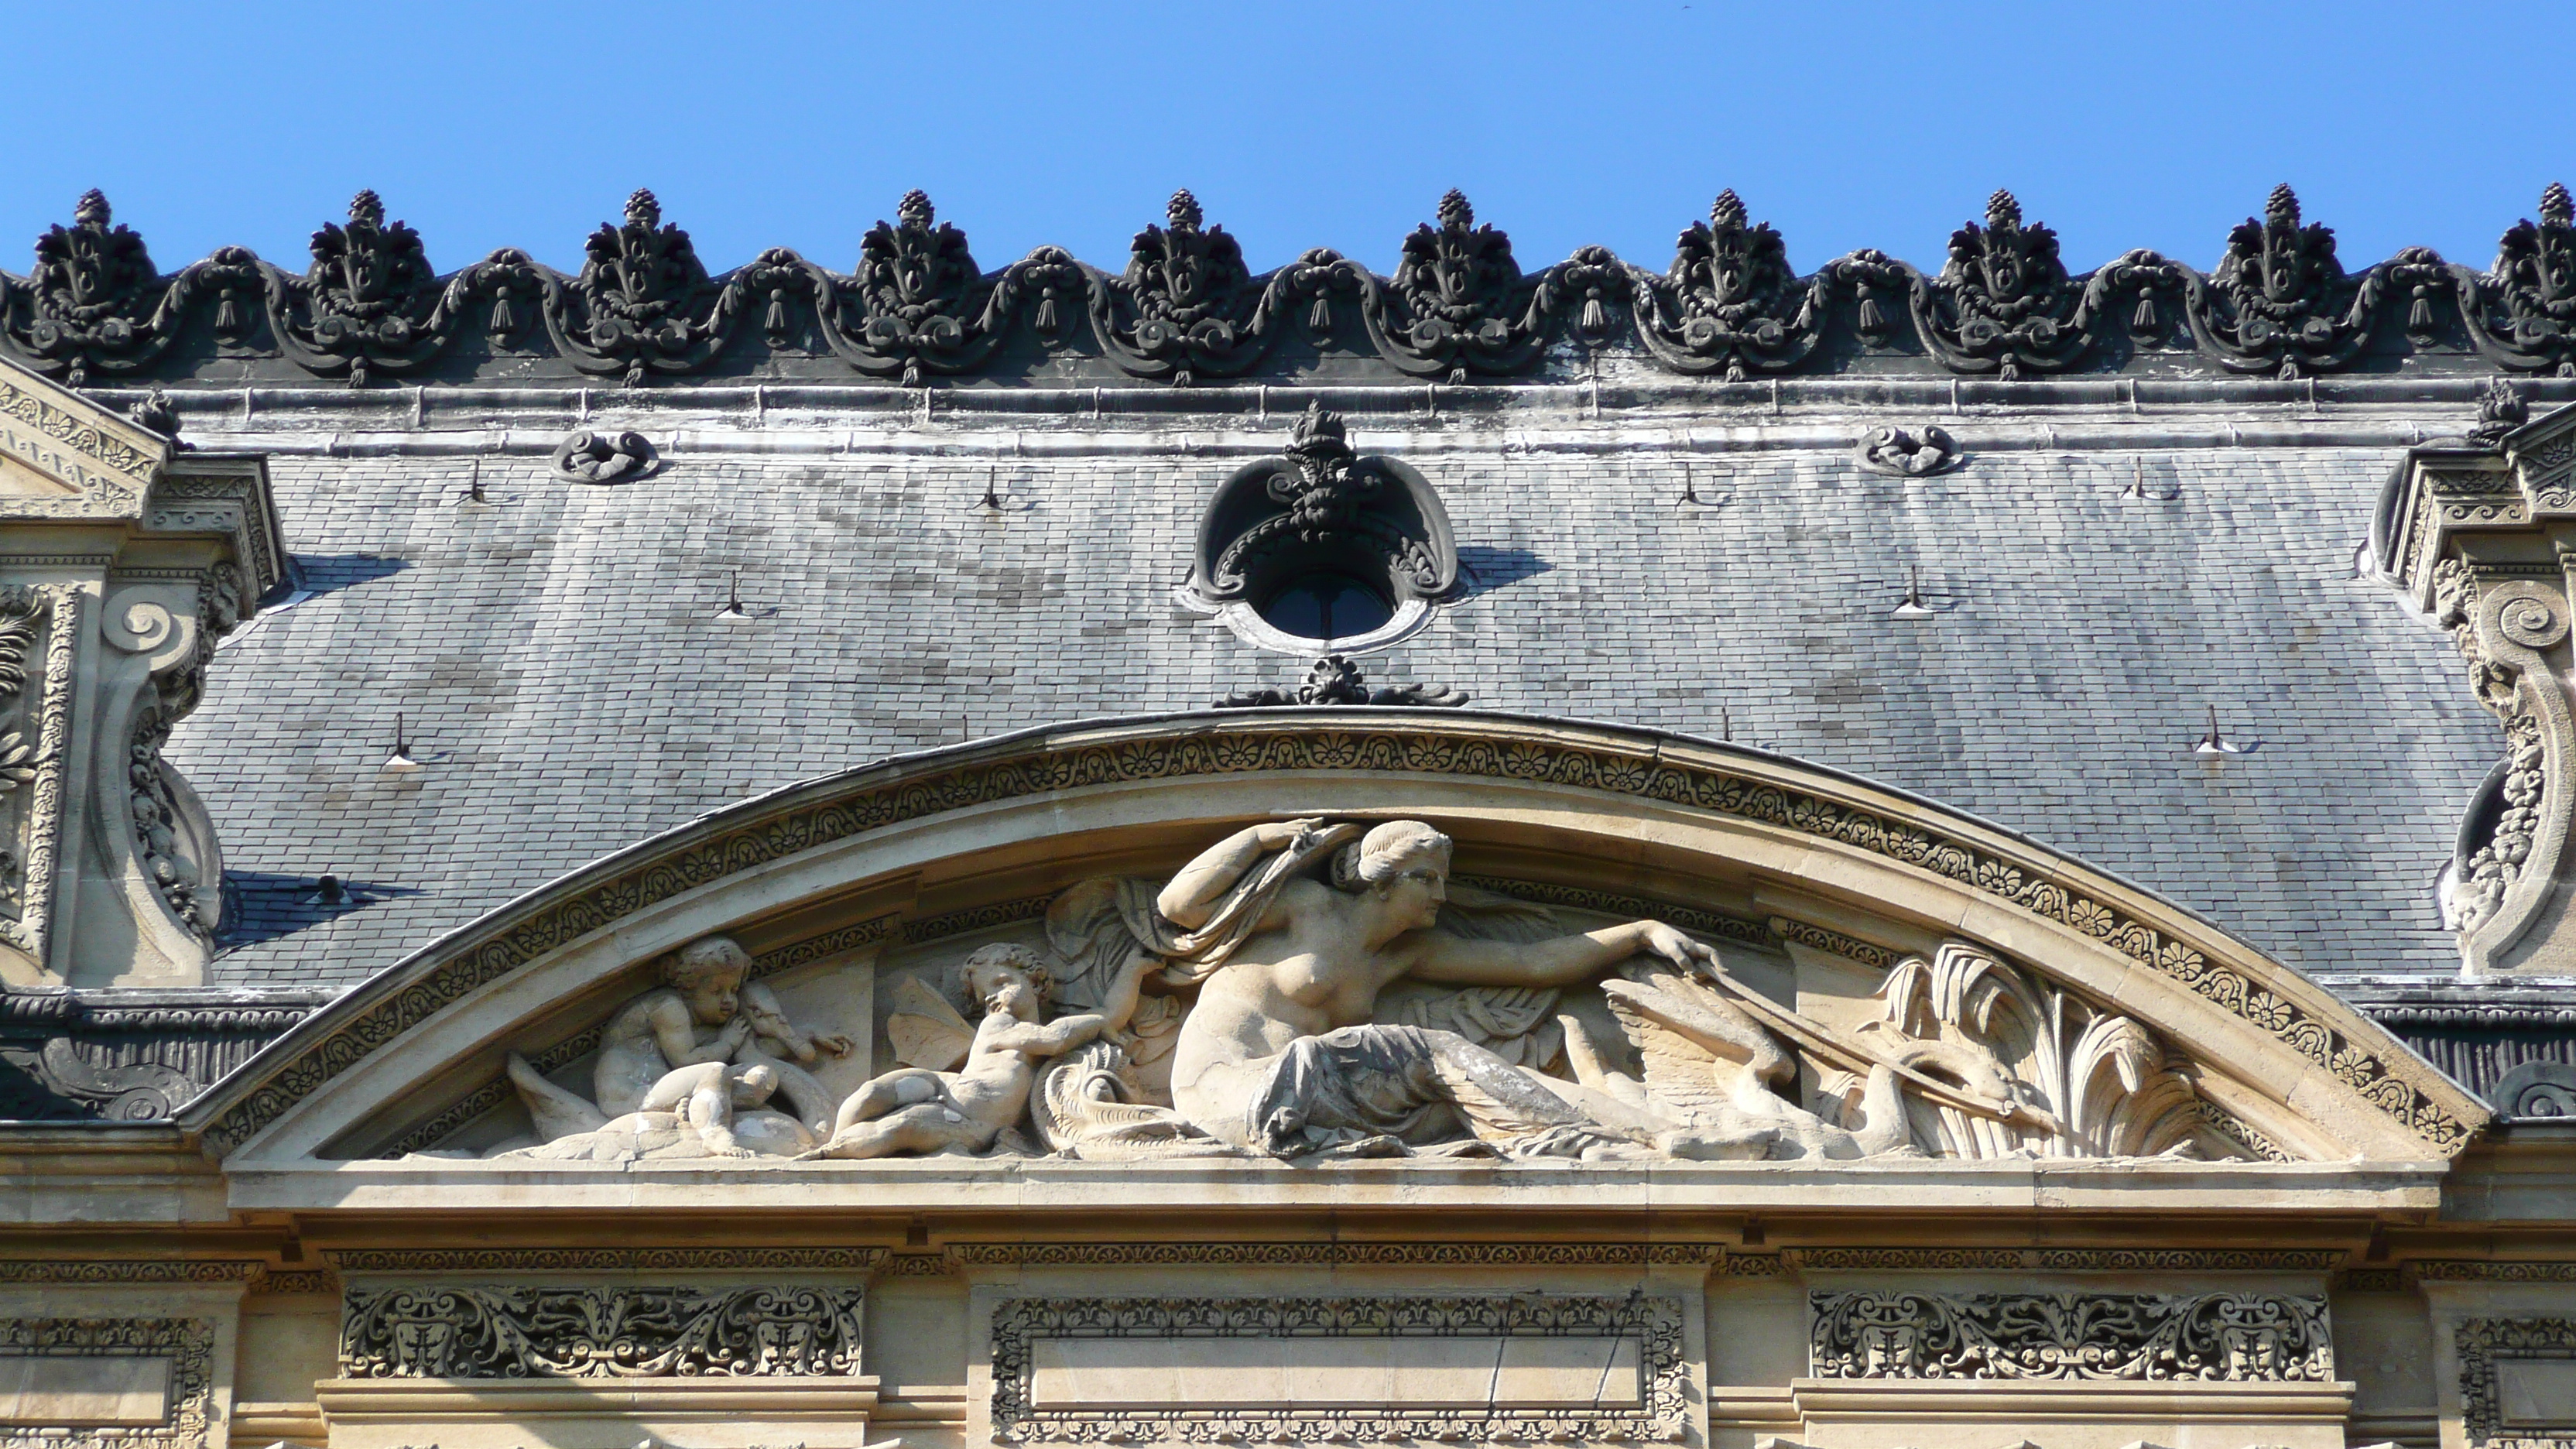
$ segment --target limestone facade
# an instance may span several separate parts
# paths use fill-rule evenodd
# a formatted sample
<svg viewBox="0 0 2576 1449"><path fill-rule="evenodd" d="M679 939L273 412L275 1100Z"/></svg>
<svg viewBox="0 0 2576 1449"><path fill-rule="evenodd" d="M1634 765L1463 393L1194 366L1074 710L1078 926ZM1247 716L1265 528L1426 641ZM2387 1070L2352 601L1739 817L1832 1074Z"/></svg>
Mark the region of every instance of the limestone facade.
<svg viewBox="0 0 2576 1449"><path fill-rule="evenodd" d="M507 252L446 277L369 195L301 277L230 252L163 278L96 204L0 288L0 1042L0 1449L521 1449L1417 1443L2096 1449L2576 1444L2576 949L2567 490L2576 387L2549 307L2572 225L2558 192L2483 274L2411 253L2348 275L2282 193L2209 275L2142 253L2078 278L2003 196L1935 276L1865 252L1800 279L1729 194L1662 275L1589 252L1527 276L1459 198L1386 278L1324 253L1257 278L1182 198L1117 275L1048 251L988 274L922 200L870 235L850 277L780 252L714 277L642 193L571 278Z"/></svg>

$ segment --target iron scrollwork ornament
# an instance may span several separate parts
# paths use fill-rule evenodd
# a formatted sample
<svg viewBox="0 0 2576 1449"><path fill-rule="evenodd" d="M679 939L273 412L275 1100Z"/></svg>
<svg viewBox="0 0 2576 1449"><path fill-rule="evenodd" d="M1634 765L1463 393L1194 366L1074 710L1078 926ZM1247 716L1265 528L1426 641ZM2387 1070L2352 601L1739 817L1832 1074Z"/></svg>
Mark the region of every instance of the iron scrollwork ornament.
<svg viewBox="0 0 2576 1449"><path fill-rule="evenodd" d="M270 270L267 294L270 327L289 359L322 375L343 374L352 386L364 386L375 371L402 372L424 363L444 341L457 288L442 289L417 232L401 221L386 222L382 200L371 190L361 190L350 204L347 225L326 224L311 238L311 268L301 280Z"/></svg>
<svg viewBox="0 0 2576 1449"><path fill-rule="evenodd" d="M60 374L72 386L84 385L93 371L123 374L151 363L169 344L185 294L159 276L140 236L124 225L112 225L112 210L102 192L92 189L78 198L72 227L54 226L36 240L36 264L25 283L3 283L10 353L39 370Z"/></svg>
<svg viewBox="0 0 2576 1449"><path fill-rule="evenodd" d="M1730 188L1716 197L1708 223L1695 222L1680 234L1672 265L1662 277L1631 267L1634 314L1640 338L1656 358L1678 371L1691 374L1723 372L1729 382L1789 371L1804 361L1818 344L1828 288L1823 275L1801 284L1791 271L1781 236L1768 224L1749 224L1745 206Z"/></svg>
<svg viewBox="0 0 2576 1449"><path fill-rule="evenodd" d="M2194 333L2223 365L2237 371L2273 371L2285 379L2349 362L2367 339L2377 290L2347 276L2337 258L2332 229L2303 221L2295 193L2285 183L2272 190L2261 218L2249 218L2230 232L2226 251L2214 272L2191 288L2188 313Z"/></svg>
<svg viewBox="0 0 2576 1449"><path fill-rule="evenodd" d="M2576 377L2576 202L2563 184L2552 182L2541 196L2538 221L2524 219L2503 235L2494 267L2483 278L2463 269L2457 292L2471 339L2482 354L2512 369Z"/></svg>
<svg viewBox="0 0 2576 1449"><path fill-rule="evenodd" d="M1316 660L1298 686L1290 689L1268 688L1230 694L1213 702L1217 709L1293 706L1373 706L1456 707L1465 705L1471 696L1451 687L1410 684L1370 687L1356 663L1344 655L1334 654Z"/></svg>
<svg viewBox="0 0 2576 1449"><path fill-rule="evenodd" d="M1091 290L1090 309L1095 332L1106 355L1126 373L1188 385L1198 376L1232 376L1258 362L1272 339L1273 292L1255 287L1236 240L1220 226L1205 226L1203 210L1191 192L1180 189L1168 202L1165 226L1148 226L1133 238L1128 266L1120 277L1102 277Z"/></svg>
<svg viewBox="0 0 2576 1449"><path fill-rule="evenodd" d="M2055 372L2074 365L2091 345L2087 299L2063 266L2055 232L2043 224L2025 223L2020 205L2009 191L1998 190L1989 199L1984 226L1971 221L1952 235L1947 263L1937 278L1917 278L1908 296L1915 326L1924 343L1943 364L1961 372L1993 372L2010 380L2026 371Z"/></svg>
<svg viewBox="0 0 2576 1449"><path fill-rule="evenodd" d="M973 369L995 350L1007 298L984 281L961 229L938 220L928 195L915 189L900 199L895 222L878 221L863 238L856 275L842 280L818 272L818 318L832 352L864 374L898 377L904 386L921 386L928 373L953 374Z"/></svg>
<svg viewBox="0 0 2576 1449"><path fill-rule="evenodd" d="M1507 234L1489 224L1479 226L1464 193L1451 189L1437 205L1437 225L1421 224L1403 243L1402 258L1393 276L1381 288L1372 281L1364 308L1371 339L1383 357L1403 372L1463 382L1469 373L1510 373L1534 361L1546 340L1536 286L1522 276Z"/></svg>
<svg viewBox="0 0 2576 1449"><path fill-rule="evenodd" d="M728 337L740 293L713 283L685 230L662 221L659 201L649 189L638 189L626 200L622 224L602 224L585 243L585 265L569 287L546 288L545 318L558 348L586 373L622 373L627 386L640 384L648 373L685 373L703 366Z"/></svg>

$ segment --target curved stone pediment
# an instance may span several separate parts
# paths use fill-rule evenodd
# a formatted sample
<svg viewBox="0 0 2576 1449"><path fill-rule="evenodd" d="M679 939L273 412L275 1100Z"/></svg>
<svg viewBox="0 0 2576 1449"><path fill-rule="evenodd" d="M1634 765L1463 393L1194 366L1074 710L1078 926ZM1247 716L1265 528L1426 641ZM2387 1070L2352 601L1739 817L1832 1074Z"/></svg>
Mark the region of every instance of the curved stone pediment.
<svg viewBox="0 0 2576 1449"><path fill-rule="evenodd" d="M240 1174L407 1156L422 1175L505 1171L522 1184L660 1168L854 1184L949 1181L1040 1157L1122 1163L1136 1185L1362 1158L1423 1156L1500 1185L1543 1158L1703 1184L1753 1170L1805 1185L1900 1164L1907 1181L2101 1159L2197 1182L2280 1163L2424 1164L2458 1154L2486 1120L2478 1104L2326 991L2179 908L2013 834L1863 780L1743 748L1607 726L1381 708L1158 717L1072 725L889 761L758 797L607 858L428 946L290 1032L183 1118Z"/></svg>

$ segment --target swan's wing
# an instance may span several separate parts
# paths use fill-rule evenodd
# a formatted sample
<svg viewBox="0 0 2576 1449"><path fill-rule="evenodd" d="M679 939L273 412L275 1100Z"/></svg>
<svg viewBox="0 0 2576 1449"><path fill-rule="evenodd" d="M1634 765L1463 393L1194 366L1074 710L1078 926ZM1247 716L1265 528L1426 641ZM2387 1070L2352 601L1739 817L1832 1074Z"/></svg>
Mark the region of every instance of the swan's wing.
<svg viewBox="0 0 2576 1449"><path fill-rule="evenodd" d="M1612 1012L1639 1053L1646 1093L1677 1115L1696 1119L1712 1116L1730 1104L1717 1076L1720 1057L1675 1025L1675 1018L1687 1018L1693 1006L1651 986L1614 977L1600 983Z"/></svg>
<svg viewBox="0 0 2576 1449"><path fill-rule="evenodd" d="M886 1027L900 1064L937 1071L952 1071L967 1058L975 1033L953 1006L916 976L901 977L890 992L891 1011Z"/></svg>

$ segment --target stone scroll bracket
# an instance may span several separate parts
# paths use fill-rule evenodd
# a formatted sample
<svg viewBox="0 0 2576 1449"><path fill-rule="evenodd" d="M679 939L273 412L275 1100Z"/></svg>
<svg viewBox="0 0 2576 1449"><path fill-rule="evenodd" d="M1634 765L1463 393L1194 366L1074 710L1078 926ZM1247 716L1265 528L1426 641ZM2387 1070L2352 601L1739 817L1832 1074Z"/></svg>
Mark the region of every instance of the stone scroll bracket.
<svg viewBox="0 0 2576 1449"><path fill-rule="evenodd" d="M2576 853L2568 842L2576 817L2576 656L2570 649L2570 598L2576 596L2576 406L2515 427L2483 427L2479 438L2436 442L2410 450L2385 491L2372 537L2378 570L2451 636L2462 657L2474 695L2500 723L2504 758L2469 802L2441 889L2443 914L2459 939L2464 977L2576 975Z"/></svg>
<svg viewBox="0 0 2576 1449"><path fill-rule="evenodd" d="M215 643L286 579L287 556L261 459L182 450L117 413L32 374L0 363L0 775L11 788L0 792L0 981L12 986L185 986L200 983L219 923L222 865L209 811L161 754L170 733L196 706Z"/></svg>

